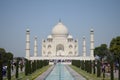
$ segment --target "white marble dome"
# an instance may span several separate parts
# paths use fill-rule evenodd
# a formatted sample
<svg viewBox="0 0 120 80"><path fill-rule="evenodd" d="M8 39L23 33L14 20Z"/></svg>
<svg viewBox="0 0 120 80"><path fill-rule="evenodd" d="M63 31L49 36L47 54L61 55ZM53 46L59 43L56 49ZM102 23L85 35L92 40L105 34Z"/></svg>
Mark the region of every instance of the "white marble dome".
<svg viewBox="0 0 120 80"><path fill-rule="evenodd" d="M63 25L60 21L52 30L52 35L68 35L68 30L65 25Z"/></svg>

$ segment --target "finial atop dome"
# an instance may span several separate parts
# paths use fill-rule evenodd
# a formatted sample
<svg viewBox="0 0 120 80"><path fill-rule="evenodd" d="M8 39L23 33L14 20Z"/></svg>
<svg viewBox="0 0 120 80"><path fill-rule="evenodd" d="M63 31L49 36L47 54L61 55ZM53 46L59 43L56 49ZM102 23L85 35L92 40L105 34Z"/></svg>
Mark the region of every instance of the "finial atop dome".
<svg viewBox="0 0 120 80"><path fill-rule="evenodd" d="M59 19L59 23L61 23L61 19Z"/></svg>

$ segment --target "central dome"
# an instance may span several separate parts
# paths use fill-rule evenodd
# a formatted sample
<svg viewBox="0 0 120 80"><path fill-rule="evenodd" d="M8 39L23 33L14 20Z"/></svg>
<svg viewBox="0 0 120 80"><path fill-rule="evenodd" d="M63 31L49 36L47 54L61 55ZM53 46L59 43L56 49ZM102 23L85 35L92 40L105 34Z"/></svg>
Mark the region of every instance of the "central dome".
<svg viewBox="0 0 120 80"><path fill-rule="evenodd" d="M68 35L68 31L66 27L60 22L53 28L52 33L52 35Z"/></svg>

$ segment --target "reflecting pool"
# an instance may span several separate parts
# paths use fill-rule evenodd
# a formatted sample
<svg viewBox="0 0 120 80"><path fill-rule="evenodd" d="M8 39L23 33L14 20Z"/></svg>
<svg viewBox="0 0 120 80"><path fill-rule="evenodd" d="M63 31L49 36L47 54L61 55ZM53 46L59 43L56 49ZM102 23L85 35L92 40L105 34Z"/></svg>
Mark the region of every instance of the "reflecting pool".
<svg viewBox="0 0 120 80"><path fill-rule="evenodd" d="M54 68L46 78L45 80L75 80L71 74L69 72L64 65L65 64L57 63Z"/></svg>

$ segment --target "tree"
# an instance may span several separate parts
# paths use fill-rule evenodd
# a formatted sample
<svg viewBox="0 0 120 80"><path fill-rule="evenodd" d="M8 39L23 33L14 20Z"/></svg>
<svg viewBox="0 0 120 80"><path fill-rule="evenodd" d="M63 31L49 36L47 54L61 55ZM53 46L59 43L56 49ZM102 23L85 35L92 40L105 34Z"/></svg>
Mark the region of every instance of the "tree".
<svg viewBox="0 0 120 80"><path fill-rule="evenodd" d="M37 60L37 64L39 64L38 67L39 68L42 68L43 66L43 60ZM39 66L40 66L41 67L39 67Z"/></svg>
<svg viewBox="0 0 120 80"><path fill-rule="evenodd" d="M4 48L0 48L0 52L1 54L5 54L6 52Z"/></svg>
<svg viewBox="0 0 120 80"><path fill-rule="evenodd" d="M28 73L28 66L29 68L28 64L28 61L29 60L25 59L25 74L27 77Z"/></svg>
<svg viewBox="0 0 120 80"><path fill-rule="evenodd" d="M97 60L97 77L100 77L101 73L100 64L100 60Z"/></svg>
<svg viewBox="0 0 120 80"><path fill-rule="evenodd" d="M0 58L0 80L3 80L2 71L2 60Z"/></svg>
<svg viewBox="0 0 120 80"><path fill-rule="evenodd" d="M95 67L96 69L95 59L93 62L93 74L97 73L96 72L96 70Z"/></svg>
<svg viewBox="0 0 120 80"><path fill-rule="evenodd" d="M33 71L36 71L37 67L37 64L35 59L34 61L34 67L35 65L34 69L36 69Z"/></svg>
<svg viewBox="0 0 120 80"><path fill-rule="evenodd" d="M84 70L85 70L85 63L83 59L81 62L81 69Z"/></svg>
<svg viewBox="0 0 120 80"><path fill-rule="evenodd" d="M89 72L91 75L92 71L92 61L90 59L89 64Z"/></svg>
<svg viewBox="0 0 120 80"><path fill-rule="evenodd" d="M7 65L8 60L13 60L13 54L10 52L6 52L4 48L0 48L1 58L3 62L3 65Z"/></svg>
<svg viewBox="0 0 120 80"><path fill-rule="evenodd" d="M7 72L7 76L8 80L11 80L11 63L9 59L8 61Z"/></svg>
<svg viewBox="0 0 120 80"><path fill-rule="evenodd" d="M35 67L35 62L32 62L32 74L35 70L35 69L36 65Z"/></svg>
<svg viewBox="0 0 120 80"><path fill-rule="evenodd" d="M32 69L31 60L29 60L28 63L28 73L31 74L32 73Z"/></svg>
<svg viewBox="0 0 120 80"><path fill-rule="evenodd" d="M18 78L19 68L19 61L17 57L16 68L16 76L15 74L16 78Z"/></svg>
<svg viewBox="0 0 120 80"><path fill-rule="evenodd" d="M13 54L11 52L7 52L9 53L6 53L8 61L9 60L13 60Z"/></svg>
<svg viewBox="0 0 120 80"><path fill-rule="evenodd" d="M120 41L120 36L117 37L112 39L110 43L110 48L109 46L110 51L114 56L115 58L113 59L117 60L119 65L120 65ZM119 68L119 74L118 72L119 78L119 80L120 80L120 66L119 66L118 70Z"/></svg>
<svg viewBox="0 0 120 80"><path fill-rule="evenodd" d="M101 45L95 48L94 51L94 55L97 56L95 55L99 56L101 61L102 61L102 60L107 54L108 49L106 44L101 44Z"/></svg>
<svg viewBox="0 0 120 80"><path fill-rule="evenodd" d="M7 63L6 56L6 52L4 48L0 48L1 59L3 64L3 65Z"/></svg>

